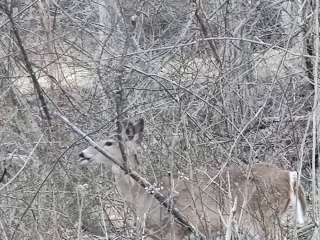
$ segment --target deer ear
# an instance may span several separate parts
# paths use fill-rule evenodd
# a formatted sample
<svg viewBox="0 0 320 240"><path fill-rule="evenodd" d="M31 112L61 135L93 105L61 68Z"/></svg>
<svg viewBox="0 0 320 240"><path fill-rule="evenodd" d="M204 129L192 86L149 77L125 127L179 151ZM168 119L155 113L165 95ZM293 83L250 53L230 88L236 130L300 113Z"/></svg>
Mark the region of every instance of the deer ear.
<svg viewBox="0 0 320 240"><path fill-rule="evenodd" d="M129 122L127 125L127 127L125 133L127 136L128 140L132 140L134 137L136 133L135 128L135 126L131 123L133 122Z"/></svg>
<svg viewBox="0 0 320 240"><path fill-rule="evenodd" d="M135 125L135 132L136 134L142 132L143 132L144 128L144 119L140 118Z"/></svg>
<svg viewBox="0 0 320 240"><path fill-rule="evenodd" d="M138 143L142 143L141 142L143 138L144 125L144 121L141 117L137 122L134 127L135 131L135 139Z"/></svg>

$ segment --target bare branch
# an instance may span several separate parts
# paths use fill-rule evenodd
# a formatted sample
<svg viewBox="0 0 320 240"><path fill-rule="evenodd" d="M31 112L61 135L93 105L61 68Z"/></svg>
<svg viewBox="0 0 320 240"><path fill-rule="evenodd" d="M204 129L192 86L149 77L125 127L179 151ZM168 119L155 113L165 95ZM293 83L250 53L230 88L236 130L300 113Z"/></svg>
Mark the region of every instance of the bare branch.
<svg viewBox="0 0 320 240"><path fill-rule="evenodd" d="M26 69L30 76L32 80L34 88L37 94L41 104L42 108L47 119L49 127L51 124L51 119L46 101L45 100L41 87L36 77L26 51L22 42L20 35L13 18L12 14L9 10L8 8L4 8L3 10L9 19L12 27L13 33L17 41L17 43L20 49Z"/></svg>

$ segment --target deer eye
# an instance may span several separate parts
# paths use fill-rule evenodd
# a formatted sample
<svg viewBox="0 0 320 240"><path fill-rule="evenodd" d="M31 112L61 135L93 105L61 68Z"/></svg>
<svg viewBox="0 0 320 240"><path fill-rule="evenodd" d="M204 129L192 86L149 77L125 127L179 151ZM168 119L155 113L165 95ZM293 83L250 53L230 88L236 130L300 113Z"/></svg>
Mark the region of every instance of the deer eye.
<svg viewBox="0 0 320 240"><path fill-rule="evenodd" d="M106 141L104 145L107 146L112 146L113 143L109 141L107 141L107 143Z"/></svg>

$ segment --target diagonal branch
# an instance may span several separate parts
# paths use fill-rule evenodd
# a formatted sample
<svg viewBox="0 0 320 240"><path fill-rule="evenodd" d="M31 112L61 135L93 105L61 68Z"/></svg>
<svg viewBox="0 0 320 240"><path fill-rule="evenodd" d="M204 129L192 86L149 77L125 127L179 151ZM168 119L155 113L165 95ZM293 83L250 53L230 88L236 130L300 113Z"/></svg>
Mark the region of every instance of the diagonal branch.
<svg viewBox="0 0 320 240"><path fill-rule="evenodd" d="M6 14L11 24L12 30L15 37L17 41L17 44L21 52L26 69L31 78L34 88L38 96L42 108L47 119L49 127L51 124L51 119L47 105L40 85L36 77L26 51L23 44L18 30L14 21L12 13L8 8L7 6L1 5L0 4L0 9Z"/></svg>

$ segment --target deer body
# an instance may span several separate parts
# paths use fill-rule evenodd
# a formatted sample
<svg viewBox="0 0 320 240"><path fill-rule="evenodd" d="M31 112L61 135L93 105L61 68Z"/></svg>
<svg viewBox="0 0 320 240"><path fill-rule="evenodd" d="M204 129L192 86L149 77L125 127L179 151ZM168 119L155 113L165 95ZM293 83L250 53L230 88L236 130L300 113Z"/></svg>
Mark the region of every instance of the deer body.
<svg viewBox="0 0 320 240"><path fill-rule="evenodd" d="M296 209L297 204L297 223L302 224L306 206L302 187L298 185L298 194L295 189L295 185L290 185L291 178L296 176L293 172L282 170L273 165L267 164L255 164L251 168L243 169L233 167L225 168L217 177L218 171L199 175L193 181L184 179L181 184L177 184L175 190L179 193L176 198L176 205L192 221L206 236L215 236L215 233L220 233L227 227L229 214L233 215L233 220L242 230L246 232L254 239L281 239L281 222L287 215L290 208ZM296 177L293 183L296 184Z"/></svg>
<svg viewBox="0 0 320 240"><path fill-rule="evenodd" d="M299 224L303 223L306 206L302 185L297 185L297 172L284 170L270 164L256 164L242 169L238 167L226 167L220 171L216 170L205 172L197 172L193 179L179 176L168 179L162 179L164 192L167 196L167 200L180 210L183 215L203 234L211 238L223 233L228 226L235 225L253 239L283 239L282 232L282 220L291 214ZM139 219L145 221L150 239L170 239L174 234L175 240L181 240L190 233L181 225L175 222L168 210L161 206L156 199L116 165L110 163L107 158L91 146L80 153L83 164L92 161L111 165L115 180L116 187L123 198L134 211ZM142 139L143 125L143 119L136 124L129 123L125 131L126 141L123 141L127 158L129 169L135 169L139 163L137 159L137 148ZM99 143L120 165L123 160L118 141L107 140ZM293 215L289 209L293 210Z"/></svg>

